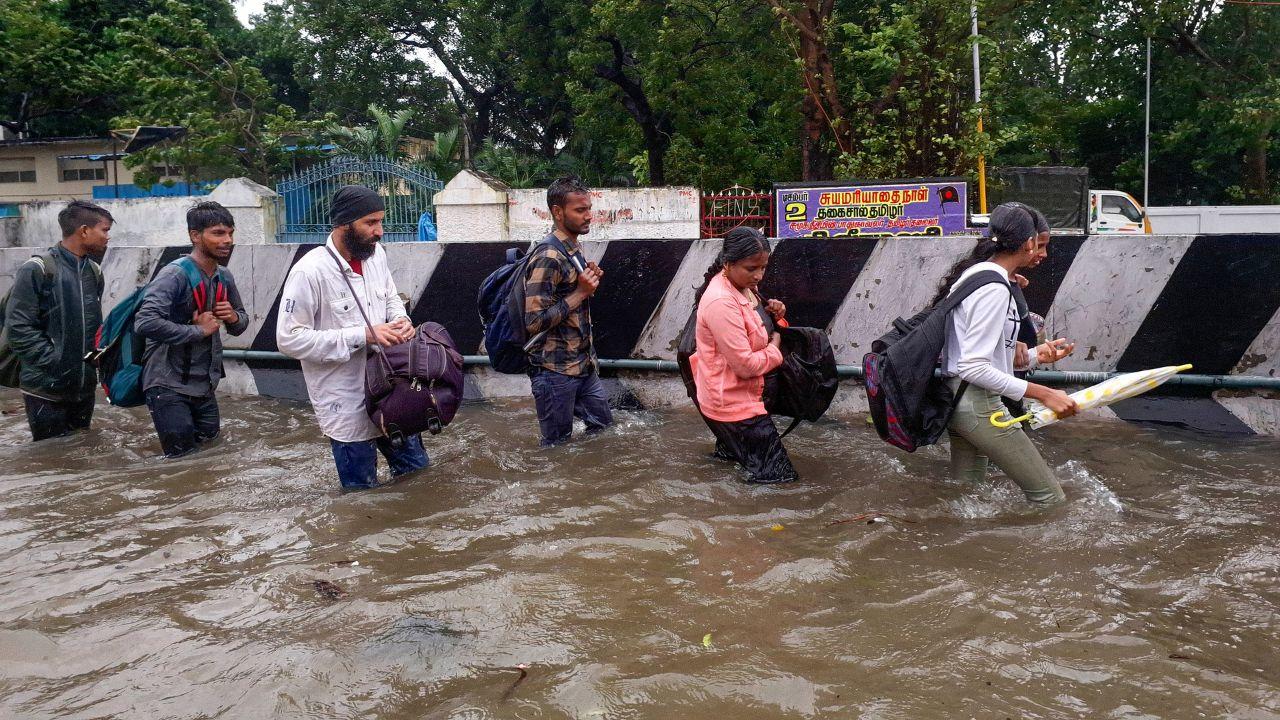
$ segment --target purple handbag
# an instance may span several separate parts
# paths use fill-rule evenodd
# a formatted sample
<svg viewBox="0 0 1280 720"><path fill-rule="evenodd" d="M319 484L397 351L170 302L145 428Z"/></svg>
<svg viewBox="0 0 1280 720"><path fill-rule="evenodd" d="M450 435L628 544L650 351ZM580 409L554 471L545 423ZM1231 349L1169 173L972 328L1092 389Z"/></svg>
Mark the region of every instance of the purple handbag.
<svg viewBox="0 0 1280 720"><path fill-rule="evenodd" d="M416 328L415 335L410 341L389 347L372 347L366 360L365 373L366 410L372 422L393 442L426 431L437 434L452 421L463 398L464 384L463 359L445 328L436 322L424 322ZM367 326L373 326L358 299L356 304ZM356 300L354 288L343 270L342 275ZM342 267L335 254L334 260Z"/></svg>

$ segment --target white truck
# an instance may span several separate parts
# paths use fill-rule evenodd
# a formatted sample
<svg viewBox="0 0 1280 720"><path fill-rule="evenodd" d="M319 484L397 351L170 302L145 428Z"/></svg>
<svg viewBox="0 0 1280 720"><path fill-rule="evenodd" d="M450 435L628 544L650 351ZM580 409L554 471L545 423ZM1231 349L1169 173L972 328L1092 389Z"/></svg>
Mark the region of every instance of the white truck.
<svg viewBox="0 0 1280 720"><path fill-rule="evenodd" d="M1088 234L1152 234L1152 226L1140 204L1130 194L1117 190L1089 190L1089 207L1087 229ZM970 224L974 227L986 227L989 223L989 214L975 214L970 216Z"/></svg>

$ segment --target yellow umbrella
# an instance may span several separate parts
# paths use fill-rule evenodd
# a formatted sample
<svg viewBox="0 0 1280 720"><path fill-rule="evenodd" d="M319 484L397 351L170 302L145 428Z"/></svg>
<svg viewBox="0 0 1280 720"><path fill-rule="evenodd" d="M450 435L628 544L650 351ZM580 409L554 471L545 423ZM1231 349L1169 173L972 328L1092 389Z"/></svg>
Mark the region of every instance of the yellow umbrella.
<svg viewBox="0 0 1280 720"><path fill-rule="evenodd" d="M1190 364L1168 366L1123 374L1071 394L1071 398L1075 400L1080 410L1085 410L1109 405L1115 402L1142 394L1158 386L1177 374L1192 368ZM1017 418L1002 420L1001 415L1008 415L1004 410L993 414L989 421L996 427L1005 428L1027 420L1030 428L1035 429L1057 422L1059 418L1053 411L1034 401L1029 401L1028 406L1029 412Z"/></svg>

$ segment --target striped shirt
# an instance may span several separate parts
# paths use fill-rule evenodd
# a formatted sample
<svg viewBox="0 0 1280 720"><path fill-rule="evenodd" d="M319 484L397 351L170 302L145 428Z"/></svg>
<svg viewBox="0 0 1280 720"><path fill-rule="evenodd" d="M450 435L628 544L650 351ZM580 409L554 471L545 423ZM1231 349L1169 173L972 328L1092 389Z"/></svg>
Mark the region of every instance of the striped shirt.
<svg viewBox="0 0 1280 720"><path fill-rule="evenodd" d="M579 268L585 268L579 243L571 238L561 241L572 256L567 256L545 238L536 249L527 267L524 319L528 336L532 341L531 353L533 366L571 376L590 374L597 367L592 337L589 300L570 310L566 299L577 287ZM536 336L545 332L540 342Z"/></svg>

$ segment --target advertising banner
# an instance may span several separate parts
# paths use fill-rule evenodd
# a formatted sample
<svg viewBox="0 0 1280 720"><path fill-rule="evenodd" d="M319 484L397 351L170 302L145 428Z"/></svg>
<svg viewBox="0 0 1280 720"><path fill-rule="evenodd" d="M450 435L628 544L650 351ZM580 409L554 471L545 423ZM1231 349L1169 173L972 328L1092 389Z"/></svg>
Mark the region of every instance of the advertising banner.
<svg viewBox="0 0 1280 720"><path fill-rule="evenodd" d="M961 178L933 178L929 179L898 181L854 182L842 184L788 184L775 186L776 236L780 238L809 237L947 236L968 234L967 183Z"/></svg>

